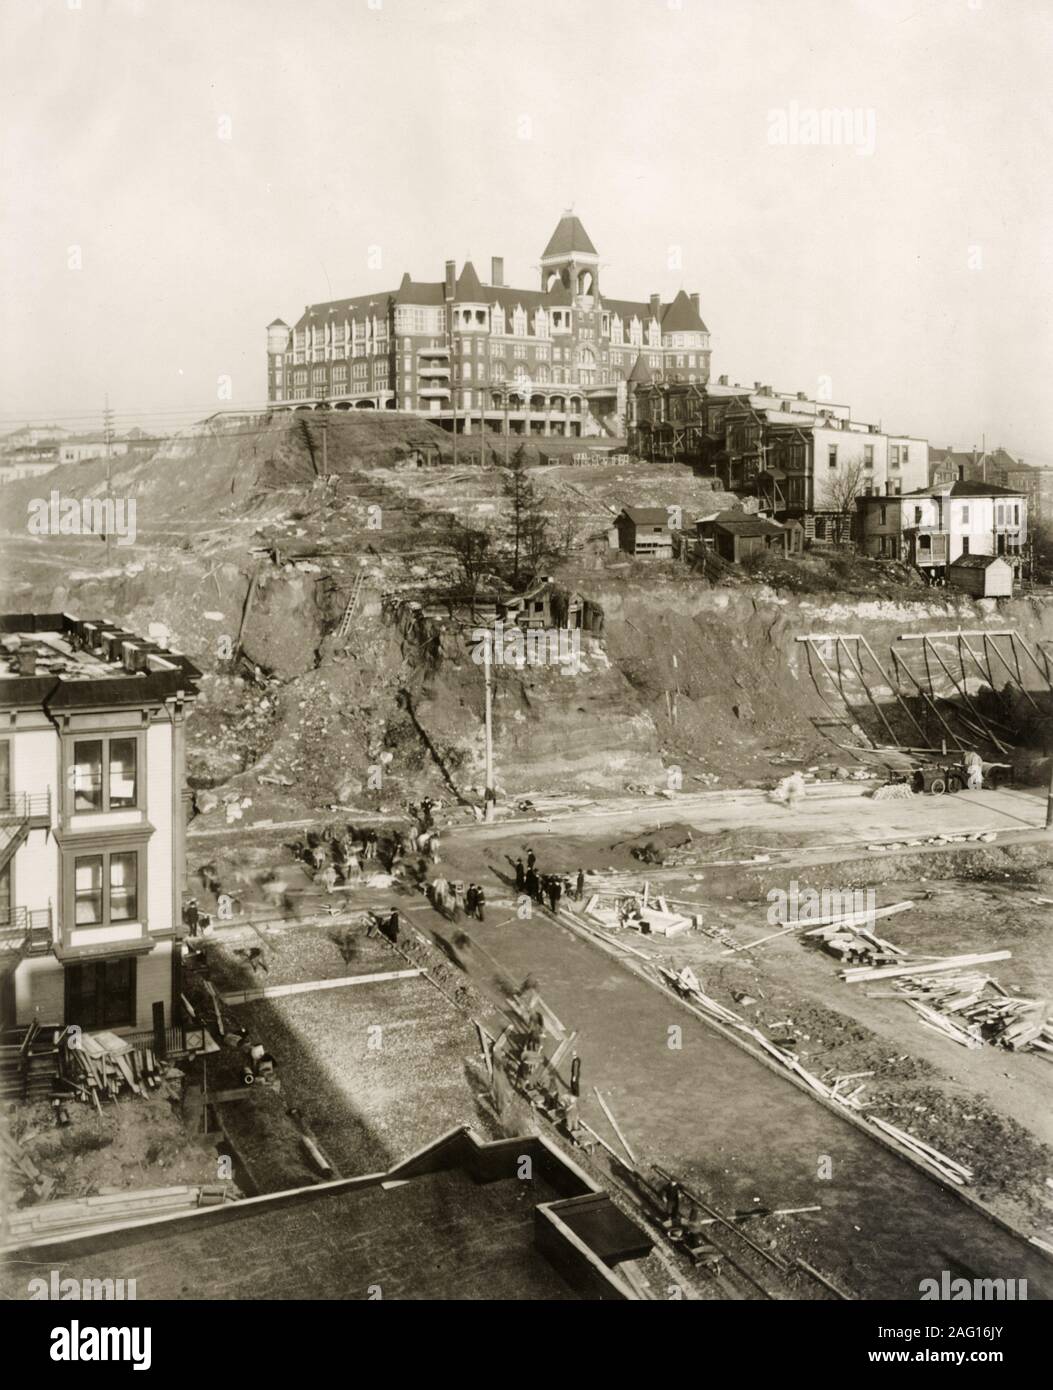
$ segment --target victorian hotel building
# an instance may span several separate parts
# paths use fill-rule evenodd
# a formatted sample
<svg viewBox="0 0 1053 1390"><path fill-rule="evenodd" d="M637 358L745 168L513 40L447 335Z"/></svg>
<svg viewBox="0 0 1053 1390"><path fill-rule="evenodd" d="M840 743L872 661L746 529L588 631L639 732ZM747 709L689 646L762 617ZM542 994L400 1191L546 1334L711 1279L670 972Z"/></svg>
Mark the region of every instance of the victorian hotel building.
<svg viewBox="0 0 1053 1390"><path fill-rule="evenodd" d="M177 1020L180 992L181 895L185 854L184 730L200 672L186 659L107 622L78 620L66 614L0 615L0 1021L4 1027L61 1024L128 1032L168 1027Z"/></svg>
<svg viewBox="0 0 1053 1390"><path fill-rule="evenodd" d="M457 273L456 262L447 260L442 280L423 282L404 274L397 290L308 306L293 328L278 318L267 329L268 399L273 408L293 409L327 404L337 409L388 409L424 414L457 433L488 432L553 436L624 435L628 389L657 375L702 384L709 380L710 334L700 315L698 296L681 292L664 305L657 293L642 301L607 299L599 289L599 255L579 219L569 212L561 218L542 255L538 290L515 289L504 284L503 259L493 257L489 284L483 284L470 260Z"/></svg>

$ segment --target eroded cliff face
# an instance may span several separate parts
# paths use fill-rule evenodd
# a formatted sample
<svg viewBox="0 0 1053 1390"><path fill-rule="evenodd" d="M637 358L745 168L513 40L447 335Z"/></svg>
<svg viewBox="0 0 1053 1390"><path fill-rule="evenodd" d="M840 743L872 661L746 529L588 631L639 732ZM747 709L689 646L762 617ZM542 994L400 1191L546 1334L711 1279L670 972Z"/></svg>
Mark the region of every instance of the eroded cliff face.
<svg viewBox="0 0 1053 1390"><path fill-rule="evenodd" d="M435 430L408 416L371 421L330 421L323 477L318 422L278 421L216 437L192 430L151 460L119 465L113 484L138 502L138 541L108 549L99 538L29 537L23 524L27 496L52 488L95 496L106 484L104 464L84 464L4 489L4 574L7 607L111 617L132 629L162 635L215 679L189 728L196 777L213 781L267 777L287 808L338 801L368 785L369 769L384 757L387 801L398 802L427 790L469 791L483 783L483 676L461 634L394 619L382 596L420 597L426 586L452 583L446 507L479 521L502 504L500 469L416 469L413 449ZM879 705L898 739L915 745L921 736L894 699L890 648L895 644L905 687L908 669L942 701L962 699L946 674L899 638L906 632L1014 629L1043 665L1044 644L1053 643L1053 609L1028 599L994 604L927 590L899 599L775 591L737 571L727 586L713 585L680 565L647 566L587 548L564 582L604 609L605 631L598 649L584 639L580 663L494 669L496 781L508 792L621 790L628 785L683 786L684 790L769 783L792 766L837 766L866 738L889 742ZM1016 676L993 660L991 673L956 667L952 644L943 649L971 699L1002 723L1021 750L1040 748L1049 726L1046 681L1027 659ZM630 469L586 486L580 470L535 470L559 505L604 515L638 478ZM883 671L864 653L862 675L840 652L833 682L801 637L818 632L865 637ZM347 642L332 638L359 573L366 577ZM931 712L921 711L925 736L938 742L942 732ZM647 485L674 488L684 481L683 469Z"/></svg>

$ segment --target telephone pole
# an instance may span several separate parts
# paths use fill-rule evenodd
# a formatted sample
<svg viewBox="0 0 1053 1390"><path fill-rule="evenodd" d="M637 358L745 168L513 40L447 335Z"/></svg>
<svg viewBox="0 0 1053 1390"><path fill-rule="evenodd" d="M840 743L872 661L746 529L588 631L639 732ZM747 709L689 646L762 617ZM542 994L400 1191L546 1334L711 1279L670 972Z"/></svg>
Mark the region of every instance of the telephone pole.
<svg viewBox="0 0 1053 1390"><path fill-rule="evenodd" d="M494 785L492 720L492 680L491 665L493 645L495 634L488 631L484 642L483 655L485 694L485 764L484 787L484 819L487 823L494 821L496 795Z"/></svg>
<svg viewBox="0 0 1053 1390"><path fill-rule="evenodd" d="M104 397L103 426L105 445L106 471L107 484L106 495L112 517L114 513L112 486L112 450L113 428L113 414L108 402L108 392ZM112 560L112 525L108 523L106 537L106 550L107 568Z"/></svg>

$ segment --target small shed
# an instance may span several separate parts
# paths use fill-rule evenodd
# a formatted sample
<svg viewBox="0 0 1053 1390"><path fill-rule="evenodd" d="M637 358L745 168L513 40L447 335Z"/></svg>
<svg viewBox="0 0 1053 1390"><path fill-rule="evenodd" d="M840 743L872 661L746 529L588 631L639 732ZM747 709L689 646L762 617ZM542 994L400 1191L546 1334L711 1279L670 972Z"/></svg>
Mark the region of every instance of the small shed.
<svg viewBox="0 0 1053 1390"><path fill-rule="evenodd" d="M710 523L714 548L721 558L736 564L753 553L769 551L784 555L789 551L790 533L780 524L769 519L734 511L719 513Z"/></svg>
<svg viewBox="0 0 1053 1390"><path fill-rule="evenodd" d="M1004 557L995 555L962 554L948 567L947 574L948 583L976 597L1011 597L1013 593L1014 572L1013 567Z"/></svg>
<svg viewBox="0 0 1053 1390"><path fill-rule="evenodd" d="M617 532L618 548L624 552L643 558L671 559L673 555L673 543L668 509L660 507L625 507L615 520L613 531Z"/></svg>

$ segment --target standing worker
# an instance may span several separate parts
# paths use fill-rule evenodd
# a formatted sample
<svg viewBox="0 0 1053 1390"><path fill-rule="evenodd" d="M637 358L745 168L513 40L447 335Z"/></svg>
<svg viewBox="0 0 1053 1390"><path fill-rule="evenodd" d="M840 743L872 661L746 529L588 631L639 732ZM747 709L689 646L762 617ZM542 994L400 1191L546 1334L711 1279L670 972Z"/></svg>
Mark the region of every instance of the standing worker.
<svg viewBox="0 0 1053 1390"><path fill-rule="evenodd" d="M585 878L583 870L580 867L577 873L576 884L575 899L580 900L583 895L585 884Z"/></svg>
<svg viewBox="0 0 1053 1390"><path fill-rule="evenodd" d="M574 1097L580 1097L581 1058L575 1051L572 1056L570 1074L570 1086L571 1092Z"/></svg>
<svg viewBox="0 0 1053 1390"><path fill-rule="evenodd" d="M524 888L526 875L522 859L521 857L516 859L515 864L515 885L517 893L522 892Z"/></svg>

